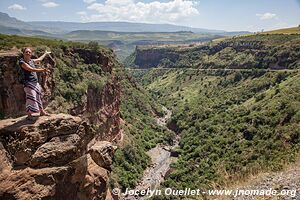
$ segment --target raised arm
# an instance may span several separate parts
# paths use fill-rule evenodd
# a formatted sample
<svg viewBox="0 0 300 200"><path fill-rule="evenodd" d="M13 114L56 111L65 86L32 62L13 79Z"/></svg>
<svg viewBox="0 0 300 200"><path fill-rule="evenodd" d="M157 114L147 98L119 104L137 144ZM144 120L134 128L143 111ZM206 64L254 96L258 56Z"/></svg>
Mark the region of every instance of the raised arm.
<svg viewBox="0 0 300 200"><path fill-rule="evenodd" d="M45 68L33 68L29 65L26 63L24 61L21 65L22 68L28 71L33 72L46 72L49 71Z"/></svg>
<svg viewBox="0 0 300 200"><path fill-rule="evenodd" d="M36 59L33 59L34 63L36 64L40 64L40 62L44 59L46 55L50 54L51 52L46 51L43 55Z"/></svg>

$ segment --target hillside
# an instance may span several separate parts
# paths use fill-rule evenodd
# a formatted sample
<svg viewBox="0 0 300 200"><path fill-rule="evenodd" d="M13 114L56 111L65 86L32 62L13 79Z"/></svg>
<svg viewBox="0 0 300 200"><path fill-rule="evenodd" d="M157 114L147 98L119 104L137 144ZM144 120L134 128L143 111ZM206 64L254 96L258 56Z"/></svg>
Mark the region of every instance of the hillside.
<svg viewBox="0 0 300 200"><path fill-rule="evenodd" d="M172 110L174 114L168 125L181 136L180 145L177 151L180 155L178 162L174 166L163 187L183 188L187 187L208 189L218 187L222 188L226 185L231 184L238 180L244 180L250 175L254 175L260 172L281 170L285 165L296 160L300 146L300 134L299 130L300 119L299 100L300 76L298 72L269 72L256 70L250 71L204 71L177 69L162 70L153 69L144 74L141 80L157 100Z"/></svg>
<svg viewBox="0 0 300 200"><path fill-rule="evenodd" d="M199 45L171 46L166 45L158 46L138 46L133 54L125 60L126 65L130 67L147 68L157 67L168 68L189 68L212 69L248 69L253 68L268 69L292 69L299 68L299 55L300 38L298 34L288 35L279 34L267 35L258 34L256 35L252 35L236 37L214 41Z"/></svg>
<svg viewBox="0 0 300 200"><path fill-rule="evenodd" d="M143 69L127 69L118 62L113 51L92 41L87 44L77 42L5 35L0 34L0 156L3 161L0 165L0 198L9 199L114 199L119 199L111 194L111 189L118 188L122 191L140 186L143 173L154 164L147 153L157 147L178 157L166 174L158 174L163 181L161 188L169 187L178 189L191 188L211 189L232 187L237 182L243 182L252 176L263 173L279 172L299 159L300 141L300 76L299 72L300 56L299 52L300 37L296 34L254 35L226 38L200 45L186 45L140 46L127 61ZM28 123L24 117L24 94L22 85L18 83L17 62L21 55L20 51L23 46L31 47L36 58L46 50L51 50L52 54L43 61L42 66L51 70L49 74L41 74L40 82L45 93L43 100L51 117L37 117L34 122ZM175 138L180 143L175 150L166 149L162 144L173 145ZM194 33L180 32L172 35L172 40L181 34L188 38ZM131 37L127 32L120 36L119 33L103 32L104 37L108 34L123 37ZM168 115L167 128L160 125L158 121ZM286 184L293 184L295 179L299 174L287 173L292 182ZM174 199L174 196L158 196L154 199ZM148 33L156 37L162 33ZM157 160L163 158L157 153ZM145 33L136 33L136 37L141 35ZM163 110L161 104L168 108Z"/></svg>
<svg viewBox="0 0 300 200"><path fill-rule="evenodd" d="M299 159L300 141L300 94L300 79L299 68L299 35L257 35L226 39L213 43L196 47L190 46L140 47L141 54L137 55L138 59L144 59L143 63L152 63L152 61L159 60L158 55L173 60L174 66L167 65L168 62L161 61L158 68L128 70L152 95L159 102L173 111L172 119L168 122L168 127L176 132L181 138L177 151L180 155L178 161L174 164L162 187L181 188L200 188L205 190L215 188L224 188L246 180L251 176L255 176L263 172L277 172ZM284 180L288 177L280 176L281 180L288 184L292 184L294 181ZM154 199L172 199L169 197L158 197ZM211 62L202 62L206 58ZM292 188L293 184L286 187ZM275 67L274 63L281 67ZM147 65L139 65L143 68ZM192 63L199 63L197 66Z"/></svg>

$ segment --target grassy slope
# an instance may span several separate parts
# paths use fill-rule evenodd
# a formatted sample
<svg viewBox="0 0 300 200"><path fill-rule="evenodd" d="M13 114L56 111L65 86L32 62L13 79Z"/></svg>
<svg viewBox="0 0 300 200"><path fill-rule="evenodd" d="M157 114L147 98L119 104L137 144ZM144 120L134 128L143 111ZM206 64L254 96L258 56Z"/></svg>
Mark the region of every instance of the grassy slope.
<svg viewBox="0 0 300 200"><path fill-rule="evenodd" d="M300 34L300 27L294 27L290 28L281 29L269 31L267 31L259 34Z"/></svg>

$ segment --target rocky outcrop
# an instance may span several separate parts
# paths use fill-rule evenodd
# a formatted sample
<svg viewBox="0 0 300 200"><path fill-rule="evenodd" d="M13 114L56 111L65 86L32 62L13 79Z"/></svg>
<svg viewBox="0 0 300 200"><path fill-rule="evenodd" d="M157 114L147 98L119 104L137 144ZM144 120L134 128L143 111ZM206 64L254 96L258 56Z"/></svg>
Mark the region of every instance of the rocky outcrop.
<svg viewBox="0 0 300 200"><path fill-rule="evenodd" d="M18 62L19 58L21 58L21 54L18 49L14 49L13 51L0 53L0 61L1 65L0 74L0 118L14 117L19 116L25 114L25 95L23 85L19 83L18 79L19 77L18 71L19 67ZM98 66L103 73L112 74L113 69L114 65L112 58L109 57L109 55L88 49L80 48L62 48L62 55L59 56L64 58L69 61L68 65L75 66L81 63L86 64L94 64ZM43 98L42 98L44 107L46 107L51 100L52 100L54 96L53 92L55 88L54 76L54 72L56 67L56 59L55 54L51 56L47 56L43 61L41 67L45 67L49 69L51 73L38 73L39 77L39 81L43 89ZM74 115L82 114L85 110L85 106L81 106L70 109L70 113ZM32 48L34 53L36 48ZM35 54L32 58L36 58ZM103 94L102 97L106 95L107 94ZM106 86L110 88L110 85ZM117 83L115 81L113 84Z"/></svg>
<svg viewBox="0 0 300 200"><path fill-rule="evenodd" d="M50 116L36 117L33 121L22 118L0 120L0 181L0 199L81 199L85 200L94 199L113 199L108 186L113 158L116 147L110 142L119 140L120 128L120 99L121 91L118 77L114 72L119 65L114 59L114 55L110 50L102 48L96 45L76 46L62 44L58 46L50 46L53 50L52 54L44 59L41 67L47 67L50 71L49 75L40 73L39 81L43 89L43 104L45 108L49 102L49 112L59 112L54 109L61 105L60 99L65 103L62 107L67 108L59 110L74 115L62 114L54 114ZM22 86L19 82L18 65L18 60L22 56L19 49L13 49L8 52L0 52L0 119L23 116L25 108L25 94ZM33 52L39 53L45 47L32 47ZM87 75L95 76L97 81L91 81L87 78L82 78ZM65 88L69 89L69 93L63 93ZM86 87L95 84L101 87ZM69 94L77 96L72 99ZM81 84L79 89L74 87ZM80 94L76 93L78 89Z"/></svg>
<svg viewBox="0 0 300 200"><path fill-rule="evenodd" d="M179 58L179 54L178 53L166 48L150 48L148 49L136 47L136 56L134 62L134 64L140 67L141 68L149 68L156 67L160 63L162 59L167 58L172 62L174 62Z"/></svg>
<svg viewBox="0 0 300 200"><path fill-rule="evenodd" d="M0 157L2 162L0 164L0 199L86 199L111 199L108 188L108 183L113 156L115 148L110 142L100 141L95 138L95 132L89 124L80 118L64 114L60 114L47 117L40 117L35 119L35 121L28 121L23 117L15 119L9 119L0 121Z"/></svg>
<svg viewBox="0 0 300 200"><path fill-rule="evenodd" d="M19 68L18 61L20 57L20 52L16 50L11 52L0 53L0 61L1 65L0 74L0 115L7 117L19 116L25 113L25 108L24 104L25 100L25 95L24 91L23 86L19 81L18 68ZM55 62L50 56L44 59L44 63L42 67L48 68L51 72L46 74L47 73L39 73L39 81L43 89L44 94L43 95L43 101L44 105L48 104L51 98L53 89L55 85L53 79L53 71L55 66Z"/></svg>

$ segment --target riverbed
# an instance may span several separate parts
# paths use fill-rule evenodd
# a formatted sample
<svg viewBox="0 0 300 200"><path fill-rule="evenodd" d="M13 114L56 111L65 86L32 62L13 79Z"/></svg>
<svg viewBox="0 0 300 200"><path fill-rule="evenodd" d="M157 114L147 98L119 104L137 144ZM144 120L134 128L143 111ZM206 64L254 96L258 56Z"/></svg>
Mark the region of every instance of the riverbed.
<svg viewBox="0 0 300 200"><path fill-rule="evenodd" d="M165 179L166 174L170 169L170 164L176 161L177 157L171 157L171 151L178 146L179 140L178 135L174 140L173 145L169 145L159 144L154 148L148 151L147 153L151 159L151 165L145 170L142 178L134 190L136 191L140 191L149 189L153 190L158 189L161 184ZM172 117L172 111L163 106L162 108L166 114L162 117L156 119L158 125L167 128L170 132L166 125L167 121ZM148 199L150 196L128 196L124 198L127 200L142 199Z"/></svg>

